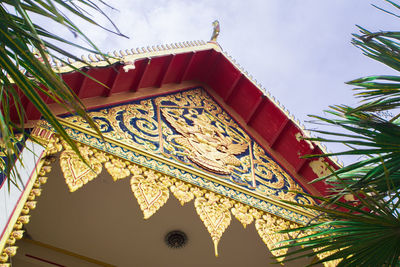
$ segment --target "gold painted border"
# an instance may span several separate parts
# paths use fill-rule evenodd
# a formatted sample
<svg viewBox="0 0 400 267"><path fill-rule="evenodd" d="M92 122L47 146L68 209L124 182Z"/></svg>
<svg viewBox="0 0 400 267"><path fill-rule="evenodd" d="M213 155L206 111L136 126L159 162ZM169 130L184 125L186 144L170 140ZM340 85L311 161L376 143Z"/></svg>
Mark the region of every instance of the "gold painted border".
<svg viewBox="0 0 400 267"><path fill-rule="evenodd" d="M30 179L25 188L24 191L17 202L17 203L12 216L9 220L4 232L2 239L0 241L0 253L5 248L6 242L14 229L14 226L21 215L22 210L28 198L39 175L39 173L44 164L44 162L43 158L45 154L45 149L41 154L38 159L38 162L35 167L29 179ZM32 142L32 140L28 139L28 140Z"/></svg>
<svg viewBox="0 0 400 267"><path fill-rule="evenodd" d="M296 207L291 206L278 200L249 191L247 191L240 187L215 178L207 173L200 170L189 168L183 164L176 162L170 160L141 149L123 143L110 137L103 136L104 141L129 150L163 163L185 171L187 172L222 185L234 190L254 197L277 206L308 217L311 218L315 217L315 214L309 213L303 210ZM101 139L97 133L90 129L86 129L76 125L62 118L59 118L60 123L65 126L83 133L88 134L96 138Z"/></svg>

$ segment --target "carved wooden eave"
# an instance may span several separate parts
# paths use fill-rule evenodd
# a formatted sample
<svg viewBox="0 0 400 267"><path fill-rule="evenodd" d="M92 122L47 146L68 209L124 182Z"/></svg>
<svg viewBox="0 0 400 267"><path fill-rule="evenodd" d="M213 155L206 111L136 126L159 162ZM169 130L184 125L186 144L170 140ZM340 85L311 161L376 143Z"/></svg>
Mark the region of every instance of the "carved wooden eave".
<svg viewBox="0 0 400 267"><path fill-rule="evenodd" d="M131 189L141 208L145 219L149 218L166 203L171 192L182 204L193 201L196 211L210 234L215 246L216 256L218 243L223 233L230 223L232 216L239 220L245 227L253 222L260 236L271 250L277 242L289 239L290 235L276 234L276 231L307 224L316 215L308 210L289 205L279 200L285 200L313 204L310 198L301 196L301 192L322 195L326 194L326 185L321 182L311 185L307 182L327 173L326 163L336 169L337 164L330 160L326 161L303 159L302 155L323 153L323 149L319 145L302 139L306 134L300 125L272 98L264 94L264 90L225 53L217 43L200 41L114 52L114 58L105 61L90 56L82 59L88 63L70 62L73 68L54 61L55 69L80 98L92 115L113 128L111 132L104 131L104 140L78 118L69 115L57 104L47 101L53 112L60 116L60 120L69 134L79 145L80 150L89 167L63 143L58 139L57 135L47 123L39 121L40 115L33 106L25 101L28 119L27 125L35 125L32 134L40 140L46 148L44 155L48 156L59 152L61 169L71 192L90 184L103 170L107 171L115 181L122 179L130 179ZM191 129L180 129L179 116L172 118L163 101L171 97L172 107L181 110L190 108L201 109L201 105L194 103L193 99L200 100L214 108L201 110L198 116L206 114L213 125L226 123L230 127L240 130L242 137L236 139L226 132L218 133L218 129L211 130L214 141L204 141L210 150L213 142L226 147L222 150L215 151L218 155L207 159L191 138ZM48 157L43 157L39 166L44 166L27 188L26 196L21 201L0 245L3 252L0 262L7 262L9 256L15 254L14 242L20 235L21 225L29 221L28 212L35 207L34 197L40 195L41 184L45 183L50 162ZM154 117L154 123L145 127L159 127L143 139L147 146L133 140L142 133L123 130L116 113L118 109L132 112L130 117L135 117L142 111L147 122ZM255 171L254 155L256 148L270 165L261 168L275 168L271 184L281 182L280 190L261 191L256 179L268 179ZM180 148L169 154L164 151L162 143L167 139L163 132L167 127L170 135L174 135ZM104 87L74 69L82 70L108 87ZM236 175L240 179L254 181L247 183L234 181ZM286 252L277 249L273 254L279 256ZM192 99L185 104L178 104L181 99ZM142 108L149 100L154 107ZM173 153L182 153L185 160L180 159ZM186 115L186 121L195 122L192 117ZM226 148L237 152L226 152ZM209 110L218 110L215 114ZM150 142L156 143L152 148ZM238 175L233 172L236 167ZM196 154L189 153L197 150Z"/></svg>
<svg viewBox="0 0 400 267"><path fill-rule="evenodd" d="M327 172L326 163L334 169L341 165L333 158L323 161L300 158L308 154L319 154L325 152L325 148L317 143L313 143L300 139L309 135L295 118L277 101L227 54L221 48L217 42L191 41L187 42L120 51L112 53L113 58L106 61L94 56L82 57L83 62L69 61L73 68L58 61L54 63L55 69L89 109L125 102L134 99L163 93L167 90L171 91L198 86L202 86L245 128L249 129L254 138L264 143L266 148L302 186L306 187L311 193L318 195L327 195L327 185L322 182L310 185L309 182ZM21 100L26 105L27 115L27 125L34 126L35 122L40 119L40 114L31 103ZM51 99L46 100L56 114L64 114L65 110L53 103ZM73 69L80 69L108 87L104 87L82 74Z"/></svg>

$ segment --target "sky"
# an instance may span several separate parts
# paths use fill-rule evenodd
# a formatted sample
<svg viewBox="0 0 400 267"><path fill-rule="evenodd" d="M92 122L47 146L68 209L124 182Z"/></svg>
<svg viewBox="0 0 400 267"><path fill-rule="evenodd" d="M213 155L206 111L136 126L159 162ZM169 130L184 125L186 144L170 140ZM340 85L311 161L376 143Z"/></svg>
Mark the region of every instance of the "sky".
<svg viewBox="0 0 400 267"><path fill-rule="evenodd" d="M84 24L81 26L92 40L105 52L146 46L195 40L209 40L212 32L212 21L219 19L221 30L218 41L224 51L230 55L285 107L299 120L311 129L317 126L305 122L311 119L306 115L313 114L322 115L329 105L340 104L354 104L358 102L352 95L352 88L344 82L364 76L379 74L394 74L389 68L362 55L361 51L351 44L351 34L358 31L355 25L360 25L372 31L389 30L397 30L400 20L374 8L371 4L393 10L384 0L262 0L258 1L224 0L215 1L167 0L118 0L106 2L118 10L107 9L107 14L118 27L130 39L120 37ZM108 26L106 18L96 16L97 21Z"/></svg>

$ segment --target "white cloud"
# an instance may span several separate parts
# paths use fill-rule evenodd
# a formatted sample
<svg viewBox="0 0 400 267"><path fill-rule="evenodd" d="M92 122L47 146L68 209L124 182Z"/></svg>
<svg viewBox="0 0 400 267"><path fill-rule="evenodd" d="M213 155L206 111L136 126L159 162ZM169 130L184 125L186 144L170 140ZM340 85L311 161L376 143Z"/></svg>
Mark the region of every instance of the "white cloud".
<svg viewBox="0 0 400 267"><path fill-rule="evenodd" d="M216 17L221 23L220 45L273 94L284 105L301 120L307 119L307 114L321 114L321 110L333 104L350 103L354 102L351 90L344 82L364 75L388 73L388 68L368 59L350 44L351 33L357 32L355 24L362 25L372 30L393 30L398 28L398 20L375 9L366 0L338 0L334 1L314 0L295 0L241 1L237 0L213 1L158 0L154 1L138 0L139 1L120 0L109 3L117 8L120 12L110 12L110 16L124 34L128 35L131 39L119 38L107 32L84 26L85 32L105 51L109 51L158 44L202 39L208 40L212 31L211 23ZM373 0L372 3L388 7L382 0Z"/></svg>

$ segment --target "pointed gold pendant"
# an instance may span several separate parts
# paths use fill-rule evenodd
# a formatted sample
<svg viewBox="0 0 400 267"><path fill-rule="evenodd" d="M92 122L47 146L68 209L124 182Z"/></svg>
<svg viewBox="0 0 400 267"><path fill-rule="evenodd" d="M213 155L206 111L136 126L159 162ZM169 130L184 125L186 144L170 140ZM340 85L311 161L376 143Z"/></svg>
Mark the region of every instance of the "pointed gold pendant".
<svg viewBox="0 0 400 267"><path fill-rule="evenodd" d="M131 179L131 189L135 196L144 215L144 219L150 218L160 208L165 204L169 197L169 191L167 185L163 181L159 181L160 176L152 171L148 171L141 175L134 175Z"/></svg>
<svg viewBox="0 0 400 267"><path fill-rule="evenodd" d="M232 206L232 202L226 198L221 198L221 197L210 192L205 195L205 197L200 197L196 198L195 203L196 212L197 212L206 227L212 238L214 244L215 254L218 257L218 244L221 237L224 232L229 225L231 221L231 215L229 210Z"/></svg>
<svg viewBox="0 0 400 267"><path fill-rule="evenodd" d="M290 226L288 221L282 219L275 216L269 214L265 214L260 218L255 221L255 226L260 236L271 252L275 257L279 257L276 261L282 261L288 249L287 248L278 250L271 250L280 247L276 243L283 241L290 239L289 238L288 234L276 233L281 230L289 229ZM284 244L280 245L281 246Z"/></svg>
<svg viewBox="0 0 400 267"><path fill-rule="evenodd" d="M83 157L86 159L90 167L82 161L79 157L74 151L70 150L66 150L61 153L60 159L60 163L61 169L64 175L65 180L71 192L75 191L87 183L95 178L101 173L102 169L102 164L98 160L94 158L90 158L86 155L81 152Z"/></svg>

